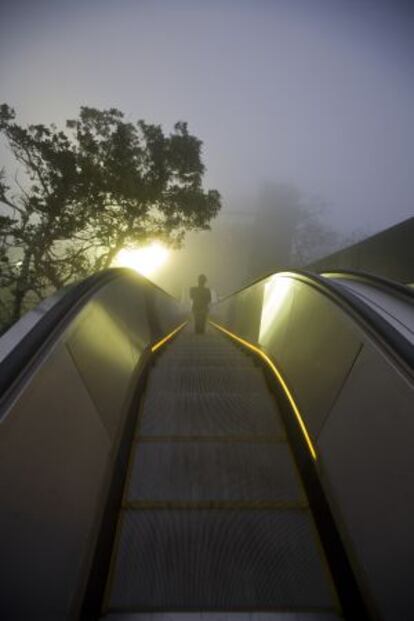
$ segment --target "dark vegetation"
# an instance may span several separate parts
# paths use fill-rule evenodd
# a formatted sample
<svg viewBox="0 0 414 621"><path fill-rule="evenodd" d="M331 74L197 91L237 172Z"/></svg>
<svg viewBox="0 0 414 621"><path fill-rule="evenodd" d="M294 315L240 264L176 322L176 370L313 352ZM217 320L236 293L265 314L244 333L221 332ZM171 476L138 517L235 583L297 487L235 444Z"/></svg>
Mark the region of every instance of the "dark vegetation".
<svg viewBox="0 0 414 621"><path fill-rule="evenodd" d="M0 131L17 163L18 170L14 176L8 176L3 168L0 173L0 318L3 325L14 321L28 308L47 295L73 281L110 266L119 250L156 239L172 247L180 247L187 231L205 230L221 208L221 198L216 190L205 191L202 186L204 167L201 157L201 141L189 133L186 122L176 122L173 132L166 136L160 126L147 123L141 120L136 123L128 122L121 111L113 108L105 111L82 106L78 119L66 121L66 129L40 124L24 127L15 122L15 111L4 103L0 108Z"/></svg>

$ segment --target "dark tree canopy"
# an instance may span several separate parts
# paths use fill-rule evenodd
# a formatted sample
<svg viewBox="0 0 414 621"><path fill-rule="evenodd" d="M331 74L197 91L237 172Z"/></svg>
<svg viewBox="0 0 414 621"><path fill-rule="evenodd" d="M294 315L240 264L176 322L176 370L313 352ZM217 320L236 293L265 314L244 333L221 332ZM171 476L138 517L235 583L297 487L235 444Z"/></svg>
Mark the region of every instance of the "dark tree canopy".
<svg viewBox="0 0 414 621"><path fill-rule="evenodd" d="M0 256L1 266L0 287L7 291L13 304L12 317L17 319L27 296L43 297L45 293L98 270L109 267L120 249L156 239L176 248L182 244L186 231L209 229L209 223L217 214L221 206L220 195L216 190L205 191L202 186L204 167L201 157L201 141L189 133L186 122L176 122L173 132L166 136L160 126L147 123L141 120L136 123L126 121L123 113L117 109L101 110L82 106L78 119L67 120L65 132L52 125L31 125L23 127L16 123L14 110L4 103L0 108L0 130L21 169L12 180L7 178L4 168L0 174Z"/></svg>

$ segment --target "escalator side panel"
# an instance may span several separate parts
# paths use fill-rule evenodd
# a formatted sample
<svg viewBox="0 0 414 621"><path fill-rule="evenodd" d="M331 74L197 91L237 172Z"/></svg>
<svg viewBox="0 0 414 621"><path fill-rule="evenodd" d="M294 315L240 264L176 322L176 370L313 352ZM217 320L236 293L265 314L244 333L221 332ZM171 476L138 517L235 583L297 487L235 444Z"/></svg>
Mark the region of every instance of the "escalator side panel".
<svg viewBox="0 0 414 621"><path fill-rule="evenodd" d="M267 311L267 331L261 331L259 342L271 355L288 384L294 390L295 398L312 438L317 438L321 428L359 352L361 345L361 338L353 328L351 320L347 317L329 300L313 289L296 282L290 285L285 295L294 298L289 303L288 312L284 312L284 304L275 305ZM268 284L277 289L279 285L278 278ZM264 296L271 299L274 294L271 287ZM283 343L279 337L284 334Z"/></svg>
<svg viewBox="0 0 414 621"><path fill-rule="evenodd" d="M388 341L383 317L376 317L372 309L362 313L362 302L358 298L353 309L352 295L344 301L320 281L313 284L312 277L284 274L266 278L266 287L274 280L274 287L265 292L261 321L268 324L267 331L261 330L259 343L276 363L300 407L300 413L317 449L316 467L327 498L368 607L384 621L399 621L404 618L411 618L414 605L409 561L414 556L414 539L412 534L414 453L412 449L414 398L413 372L408 363L413 358L411 345L410 354L397 348L399 340L392 338ZM237 294L217 307L217 314L232 331L234 324L232 317L244 315L242 298ZM269 294L273 300L273 318L265 317L266 303ZM230 303L233 307L232 316L227 313ZM289 289L295 290L293 304Z"/></svg>
<svg viewBox="0 0 414 621"><path fill-rule="evenodd" d="M126 331L105 308L101 303L93 301L82 313L65 338L66 346L72 357L74 363L112 439L117 435L119 423L119 412L125 397L132 374L142 352L142 348L134 347Z"/></svg>
<svg viewBox="0 0 414 621"><path fill-rule="evenodd" d="M91 293L85 304L55 326L49 340L30 355L30 361L8 390L0 405L0 489L2 508L0 519L1 581L0 616L5 619L22 618L52 618L56 620L75 617L81 605L120 440L140 368L138 364L144 347L150 345L155 328L168 331L177 326L178 305L172 298L142 280L123 272ZM152 300L151 307L158 315L154 324L147 315L149 296Z"/></svg>
<svg viewBox="0 0 414 621"><path fill-rule="evenodd" d="M1 486L0 541L1 584L0 615L2 619L45 618L63 619L74 600L88 552L87 542L96 527L96 510L104 484L111 448L111 441L95 407L65 348L59 348L42 366L28 390L24 392L13 407L13 412L2 422L0 438L0 476Z"/></svg>
<svg viewBox="0 0 414 621"><path fill-rule="evenodd" d="M414 546L413 516L414 512L413 455L414 422L412 388L405 379L397 374L367 344L362 352L326 423L318 441L321 463L321 479L327 490L340 527L351 544L360 563L362 581L373 595L382 619L410 619L414 608L414 593L412 587L412 562Z"/></svg>

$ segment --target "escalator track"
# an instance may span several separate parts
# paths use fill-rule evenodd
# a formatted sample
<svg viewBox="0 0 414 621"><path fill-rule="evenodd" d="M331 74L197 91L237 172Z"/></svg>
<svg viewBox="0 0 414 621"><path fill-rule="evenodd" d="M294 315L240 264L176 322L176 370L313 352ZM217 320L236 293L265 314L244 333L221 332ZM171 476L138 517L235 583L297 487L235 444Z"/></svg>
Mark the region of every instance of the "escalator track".
<svg viewBox="0 0 414 621"><path fill-rule="evenodd" d="M266 619L278 620L283 613L296 613L301 621L340 619L340 607L331 576L276 402L267 388L263 374L248 356L211 328L209 334L200 337L185 329L161 354L151 372L138 418L106 592L103 618L112 621L136 613L137 621L144 612L226 611L235 620L241 612L268 612Z"/></svg>
<svg viewBox="0 0 414 621"><path fill-rule="evenodd" d="M3 568L0 613L3 619L105 619L109 621L197 621L237 619L244 621L326 621L370 619L399 620L412 608L405 552L414 548L408 517L412 492L408 482L414 357L412 343L399 324L410 325L386 309L380 313L376 291L410 307L412 294L364 275L319 276L299 271L279 274L252 285L219 304L217 324L203 338L192 334L175 299L122 269L101 274L74 287L34 321L15 327L0 340L0 480L3 502L0 529ZM384 532L383 522L392 525L379 553L375 543ZM384 507L377 471L390 499ZM274 286L289 282L279 297ZM262 318L273 323L263 333Z"/></svg>

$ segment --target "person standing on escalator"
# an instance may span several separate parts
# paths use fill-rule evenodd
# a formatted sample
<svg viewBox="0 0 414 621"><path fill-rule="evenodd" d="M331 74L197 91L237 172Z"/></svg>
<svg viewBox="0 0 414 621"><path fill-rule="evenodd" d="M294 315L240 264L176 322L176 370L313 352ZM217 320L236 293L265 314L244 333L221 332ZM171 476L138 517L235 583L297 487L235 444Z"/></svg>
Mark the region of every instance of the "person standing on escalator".
<svg viewBox="0 0 414 621"><path fill-rule="evenodd" d="M192 301L192 311L194 316L195 334L204 334L208 311L211 300L211 290L205 286L207 279L205 275L201 274L198 278L198 286L190 288L190 297Z"/></svg>

